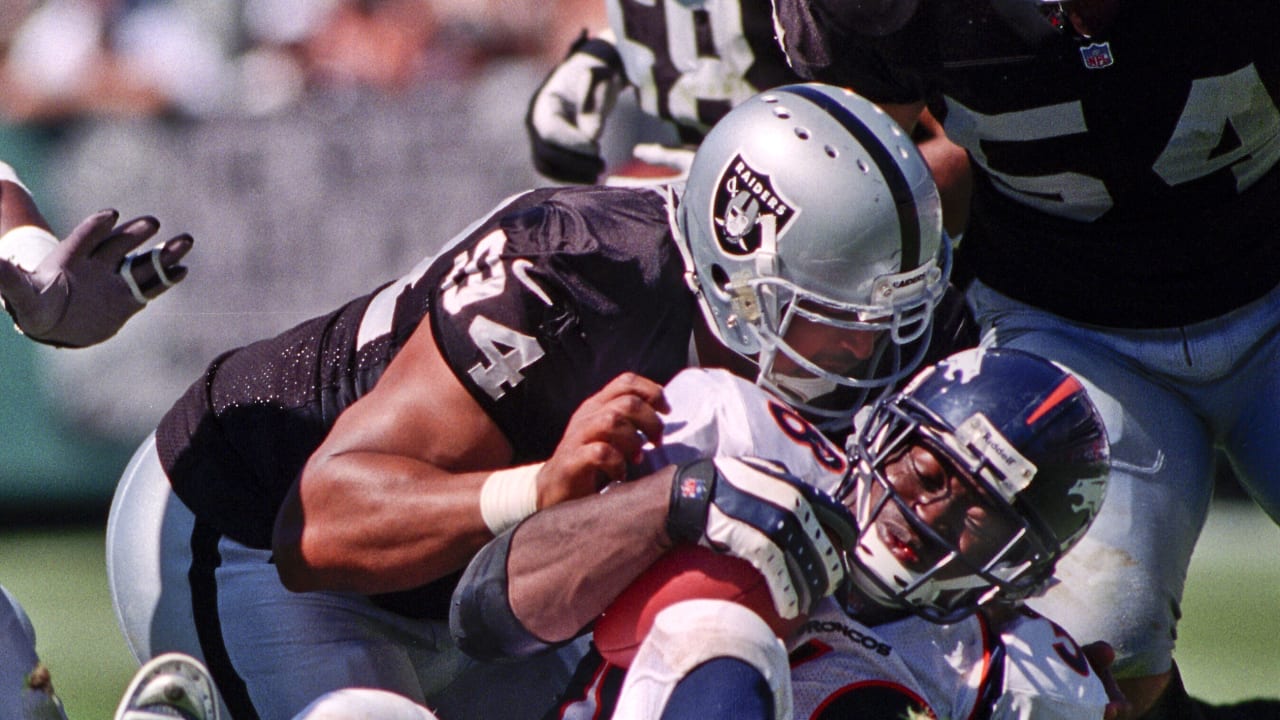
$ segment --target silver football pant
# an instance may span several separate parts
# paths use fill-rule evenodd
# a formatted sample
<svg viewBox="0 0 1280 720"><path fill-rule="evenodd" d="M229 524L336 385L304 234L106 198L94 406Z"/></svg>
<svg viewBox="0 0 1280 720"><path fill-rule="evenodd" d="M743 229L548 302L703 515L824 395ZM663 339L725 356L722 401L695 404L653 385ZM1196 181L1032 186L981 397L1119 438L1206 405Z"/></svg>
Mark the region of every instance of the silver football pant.
<svg viewBox="0 0 1280 720"><path fill-rule="evenodd" d="M1103 414L1113 448L1113 473L1101 513L1082 541L1059 565L1060 584L1030 606L1058 622L1081 643L1108 640L1119 654L1112 670L1118 678L1160 674L1171 667L1175 627L1191 555L1206 519L1213 488L1215 453L1220 450L1231 463L1244 488L1275 522L1280 518L1280 370L1280 289L1227 315L1190 326L1161 329L1117 330L1078 324L1013 300L976 281L967 296L982 327L984 341L1033 352L1058 362L1078 374Z"/></svg>
<svg viewBox="0 0 1280 720"><path fill-rule="evenodd" d="M497 664L477 663L454 646L446 622L410 619L377 606L364 596L332 592L292 593L281 584L268 550L251 549L223 536L216 545L220 561L213 575L217 617L199 612L193 595L212 591L191 578L194 515L172 492L150 437L135 453L119 484L110 510L107 532L107 573L114 606L129 648L140 662L167 651L182 651L204 661L220 684L233 674L262 720L289 720L322 695L345 688L360 687L390 690L427 705L443 720L470 718L538 718L567 684L586 646L584 641L528 661Z"/></svg>

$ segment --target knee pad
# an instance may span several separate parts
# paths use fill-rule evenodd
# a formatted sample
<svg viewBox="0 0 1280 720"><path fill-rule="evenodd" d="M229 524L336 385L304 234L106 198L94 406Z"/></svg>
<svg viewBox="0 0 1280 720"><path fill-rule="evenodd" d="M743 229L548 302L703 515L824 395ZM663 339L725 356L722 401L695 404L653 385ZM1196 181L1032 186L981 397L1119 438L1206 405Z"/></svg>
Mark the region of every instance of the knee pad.
<svg viewBox="0 0 1280 720"><path fill-rule="evenodd" d="M731 658L744 662L759 672L768 686L773 698L773 717L777 720L789 720L792 714L793 702L786 648L770 627L754 612L736 603L720 600L689 600L674 604L658 613L651 630L639 649L625 679L613 720L643 720L660 716L679 682L695 669L715 658Z"/></svg>
<svg viewBox="0 0 1280 720"><path fill-rule="evenodd" d="M344 720L355 717L376 717L382 720L437 720L436 716L428 709L398 694L383 690L368 688L347 688L326 693L302 710L293 720Z"/></svg>

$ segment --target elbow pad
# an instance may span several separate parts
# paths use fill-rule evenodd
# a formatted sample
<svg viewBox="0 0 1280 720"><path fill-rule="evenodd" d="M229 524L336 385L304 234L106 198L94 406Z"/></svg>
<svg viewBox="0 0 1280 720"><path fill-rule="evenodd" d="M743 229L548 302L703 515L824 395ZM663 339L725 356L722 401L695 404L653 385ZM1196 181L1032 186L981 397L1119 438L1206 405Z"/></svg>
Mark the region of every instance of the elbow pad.
<svg viewBox="0 0 1280 720"><path fill-rule="evenodd" d="M508 658L527 657L557 646L531 634L514 615L508 596L507 561L514 527L488 543L471 561L454 591L450 608L449 625L452 637L461 650L477 660L490 661Z"/></svg>

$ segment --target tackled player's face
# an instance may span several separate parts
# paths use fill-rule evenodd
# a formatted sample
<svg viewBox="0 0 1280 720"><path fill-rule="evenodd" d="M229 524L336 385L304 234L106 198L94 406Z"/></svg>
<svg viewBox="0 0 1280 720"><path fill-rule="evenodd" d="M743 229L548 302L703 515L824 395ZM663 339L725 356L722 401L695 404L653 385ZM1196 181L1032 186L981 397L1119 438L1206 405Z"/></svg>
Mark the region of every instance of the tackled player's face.
<svg viewBox="0 0 1280 720"><path fill-rule="evenodd" d="M964 558L974 565L983 565L998 553L1015 531L1014 525L996 510L986 491L927 445L906 445L884 464L884 475L911 512L959 551ZM944 559L949 550L921 535L904 516L902 509L896 503L887 503L874 522L879 538L903 566L915 572L924 572ZM938 576L943 578L970 572L960 564L955 564ZM885 491L878 483L871 488L871 505L878 502Z"/></svg>

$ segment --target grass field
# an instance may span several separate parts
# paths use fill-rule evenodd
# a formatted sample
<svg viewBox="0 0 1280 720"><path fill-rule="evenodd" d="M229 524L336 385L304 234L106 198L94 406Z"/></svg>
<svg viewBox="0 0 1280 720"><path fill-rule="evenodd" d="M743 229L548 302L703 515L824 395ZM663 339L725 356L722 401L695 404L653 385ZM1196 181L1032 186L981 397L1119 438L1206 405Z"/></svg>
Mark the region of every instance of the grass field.
<svg viewBox="0 0 1280 720"><path fill-rule="evenodd" d="M1257 696L1280 697L1280 531L1251 506L1223 503L1216 506L1194 559L1186 595L1177 656L1192 694L1218 702ZM0 580L27 608L37 629L38 647L65 702L70 720L108 720L136 667L118 632L110 604L103 562L102 526L83 526L73 528L0 532Z"/></svg>

